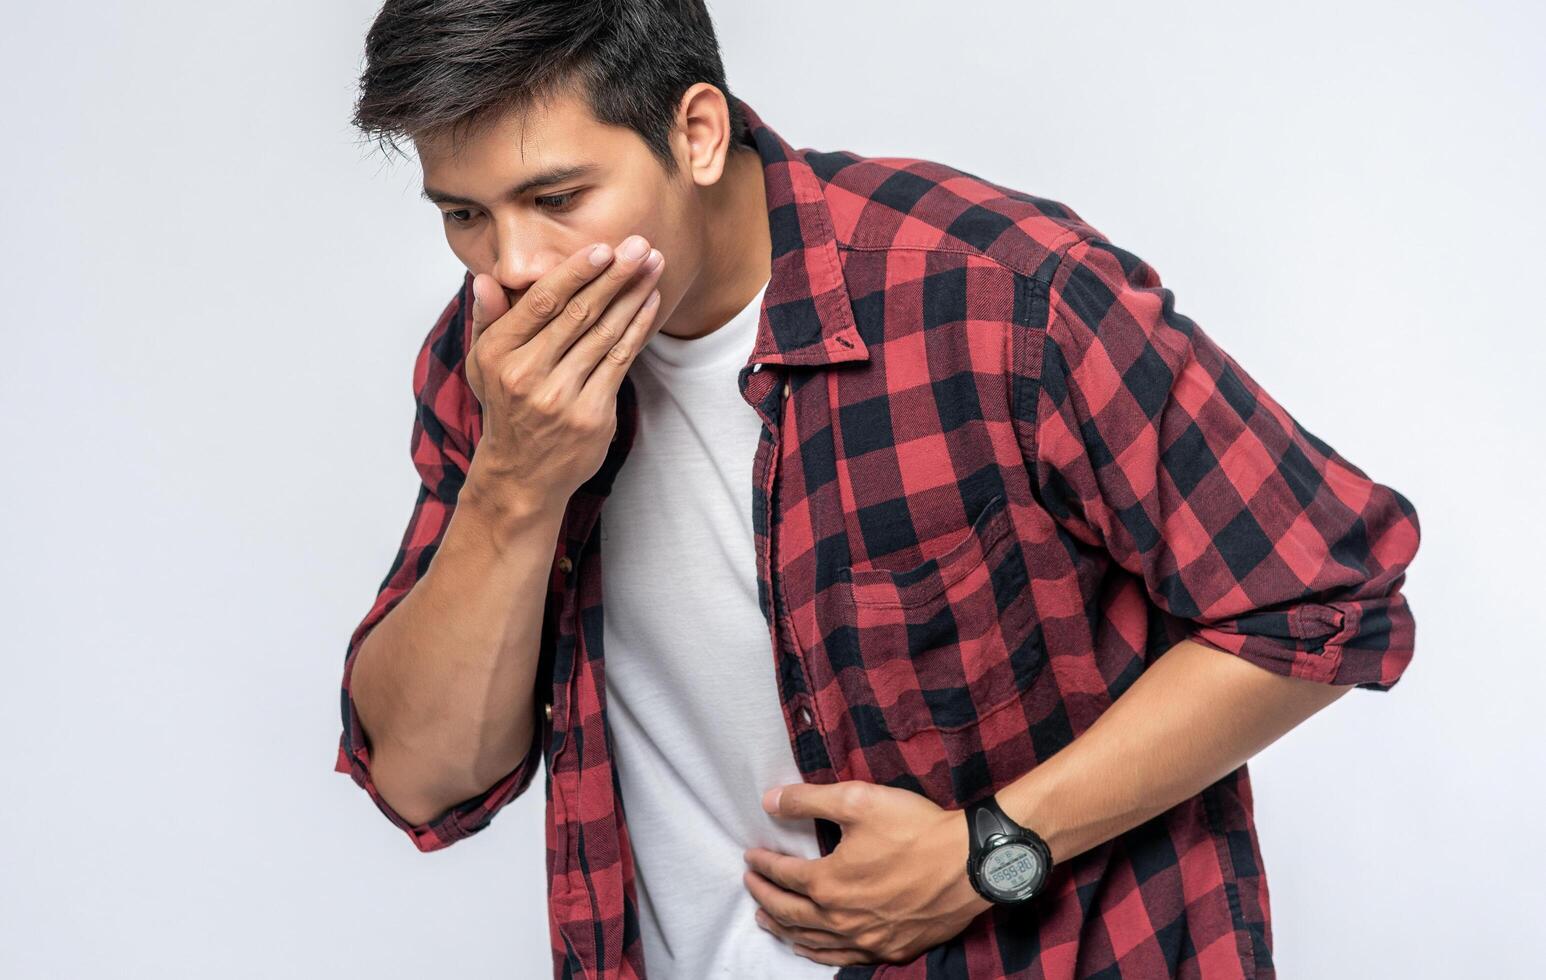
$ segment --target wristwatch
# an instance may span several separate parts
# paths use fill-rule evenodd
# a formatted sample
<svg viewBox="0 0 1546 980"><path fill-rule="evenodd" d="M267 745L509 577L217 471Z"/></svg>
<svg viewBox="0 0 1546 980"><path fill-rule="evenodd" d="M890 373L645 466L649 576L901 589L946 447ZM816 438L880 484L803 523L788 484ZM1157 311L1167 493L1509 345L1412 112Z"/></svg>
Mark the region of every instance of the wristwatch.
<svg viewBox="0 0 1546 980"><path fill-rule="evenodd" d="M1050 848L1039 835L1015 822L1004 813L992 794L988 797L965 808L970 845L966 869L968 879L979 895L996 904L1013 905L1027 901L1039 892L1049 876L1052 866Z"/></svg>

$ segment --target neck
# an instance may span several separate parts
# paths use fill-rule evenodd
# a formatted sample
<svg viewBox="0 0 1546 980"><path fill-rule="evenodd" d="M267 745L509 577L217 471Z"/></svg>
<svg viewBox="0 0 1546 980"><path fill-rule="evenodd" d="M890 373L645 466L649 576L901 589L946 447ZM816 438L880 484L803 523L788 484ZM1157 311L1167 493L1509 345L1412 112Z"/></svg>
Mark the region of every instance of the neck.
<svg viewBox="0 0 1546 980"><path fill-rule="evenodd" d="M706 195L702 263L692 285L659 331L684 339L700 338L718 329L746 306L769 279L771 272L771 241L761 160L756 151L732 152L727 158L724 175Z"/></svg>

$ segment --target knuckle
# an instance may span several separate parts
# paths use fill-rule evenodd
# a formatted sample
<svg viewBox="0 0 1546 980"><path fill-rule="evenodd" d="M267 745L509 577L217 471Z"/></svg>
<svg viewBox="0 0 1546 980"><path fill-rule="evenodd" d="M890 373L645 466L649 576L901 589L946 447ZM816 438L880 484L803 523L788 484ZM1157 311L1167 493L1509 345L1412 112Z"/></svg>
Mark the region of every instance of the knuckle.
<svg viewBox="0 0 1546 980"><path fill-rule="evenodd" d="M850 810L857 812L865 805L869 798L868 784L855 781L845 786L842 791L843 795L842 803Z"/></svg>
<svg viewBox="0 0 1546 980"><path fill-rule="evenodd" d="M605 356L612 361L620 365L628 363L631 357L631 352L626 345L620 343L609 348Z"/></svg>
<svg viewBox="0 0 1546 980"><path fill-rule="evenodd" d="M596 339L604 343L613 344L621 338L622 330L617 323L613 322L608 318L604 318L592 327L592 332Z"/></svg>
<svg viewBox="0 0 1546 980"><path fill-rule="evenodd" d="M498 374L503 377L496 355L485 345L475 345L468 358L469 365L476 365L477 370L486 376L492 376Z"/></svg>
<svg viewBox="0 0 1546 980"><path fill-rule="evenodd" d="M497 377L502 388L511 395L519 394L525 386L525 375L519 364L508 364L497 369Z"/></svg>
<svg viewBox="0 0 1546 980"><path fill-rule="evenodd" d="M588 301L582 297L576 296L565 305L565 315L573 324L585 324L591 316L591 307Z"/></svg>
<svg viewBox="0 0 1546 980"><path fill-rule="evenodd" d="M590 436L599 431L600 426L595 416L588 412L577 412L569 418L569 426L577 434L581 436Z"/></svg>
<svg viewBox="0 0 1546 980"><path fill-rule="evenodd" d="M533 285L526 294L525 301L529 310L533 315L545 319L552 317L558 309L558 300L551 290L539 285Z"/></svg>
<svg viewBox="0 0 1546 980"><path fill-rule="evenodd" d="M533 409L546 416L556 416L560 414L562 407L562 392L552 387L540 390L533 395L530 403Z"/></svg>

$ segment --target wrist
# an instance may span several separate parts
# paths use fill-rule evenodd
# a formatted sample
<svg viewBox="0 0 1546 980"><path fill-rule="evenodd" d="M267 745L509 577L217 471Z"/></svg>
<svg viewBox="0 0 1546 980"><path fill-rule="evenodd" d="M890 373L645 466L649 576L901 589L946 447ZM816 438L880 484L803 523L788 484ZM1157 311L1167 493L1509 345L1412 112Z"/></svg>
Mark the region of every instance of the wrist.
<svg viewBox="0 0 1546 980"><path fill-rule="evenodd" d="M1056 818L1050 803L1048 780L1053 771L1039 767L998 791L995 798L1004 813L1016 823L1035 832L1048 846L1053 864L1057 864L1067 859L1069 842L1065 830Z"/></svg>
<svg viewBox="0 0 1546 980"><path fill-rule="evenodd" d="M970 836L964 808L944 810L937 832L942 843L938 850L944 856L940 879L949 883L945 900L953 907L960 910L963 918L970 919L993 907L994 903L983 897L972 885L967 873L967 862L970 852Z"/></svg>
<svg viewBox="0 0 1546 980"><path fill-rule="evenodd" d="M458 508L471 511L502 539L507 540L534 524L560 524L568 502L521 483L480 464L480 457L474 455L458 499Z"/></svg>

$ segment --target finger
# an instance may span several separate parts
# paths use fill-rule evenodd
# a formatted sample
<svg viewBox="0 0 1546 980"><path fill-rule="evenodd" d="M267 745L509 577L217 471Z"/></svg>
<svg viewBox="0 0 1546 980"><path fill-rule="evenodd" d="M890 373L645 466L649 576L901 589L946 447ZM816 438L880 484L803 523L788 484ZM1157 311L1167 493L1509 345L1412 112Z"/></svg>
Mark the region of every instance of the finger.
<svg viewBox="0 0 1546 980"><path fill-rule="evenodd" d="M807 859L763 848L755 847L745 851L744 857L748 867L784 889L811 897L812 883L819 871L819 865L827 858Z"/></svg>
<svg viewBox="0 0 1546 980"><path fill-rule="evenodd" d="M614 259L602 274L573 294L535 342L541 349L538 356L545 357L548 370L554 370L576 342L588 333L630 289L647 276L657 277L663 265L658 250L649 249L642 236L630 236L621 245ZM638 257L625 256L630 242L636 241L646 246L646 251ZM585 366L586 373L595 365L593 361ZM584 377L583 371L576 379L577 385Z"/></svg>
<svg viewBox="0 0 1546 980"><path fill-rule="evenodd" d="M814 783L792 783L784 786L774 816L787 819L823 818L844 826L857 822L868 799L873 784L850 780L837 783L824 784Z"/></svg>
<svg viewBox="0 0 1546 980"><path fill-rule="evenodd" d="M639 308L622 339L606 351L586 378L578 398L600 401L615 397L624 376L657 327L661 302L658 288L650 294Z"/></svg>
<svg viewBox="0 0 1546 980"><path fill-rule="evenodd" d="M854 949L850 940L829 932L801 927L787 926L777 922L763 910L759 908L755 914L758 925L781 939L794 944L802 944L808 947L828 952Z"/></svg>
<svg viewBox="0 0 1546 980"><path fill-rule="evenodd" d="M466 375L475 392L482 392L481 369L476 355L478 340L491 322L508 309L509 304L504 291L493 276L480 273L474 275L472 281L472 308L470 312L471 326L465 349L464 364Z"/></svg>
<svg viewBox="0 0 1546 980"><path fill-rule="evenodd" d="M600 361L607 357L632 359L633 346L622 346L637 315L659 281L664 265L663 258L655 267L641 272L622 293L615 297L589 330L580 335L552 370L567 386L572 395L577 396Z"/></svg>
<svg viewBox="0 0 1546 980"><path fill-rule="evenodd" d="M473 302L471 335L468 344L469 350L473 347L488 325L508 311L509 303L504 290L492 275L481 273L475 275L472 282Z"/></svg>
<svg viewBox="0 0 1546 980"><path fill-rule="evenodd" d="M604 243L597 243L578 250L527 288L519 300L499 317L491 317L487 329L488 341L501 354L516 349L542 333L554 316L560 313L579 290L594 280L613 260L612 248Z"/></svg>
<svg viewBox="0 0 1546 980"><path fill-rule="evenodd" d="M831 966L865 965L876 962L869 954L857 949L815 949L800 943L794 943L792 949L798 954L821 964Z"/></svg>
<svg viewBox="0 0 1546 980"><path fill-rule="evenodd" d="M836 927L828 918L825 912L806 896L782 888L760 875L754 870L748 869L743 875L743 883L758 905L780 924L789 927L807 928L840 935Z"/></svg>

